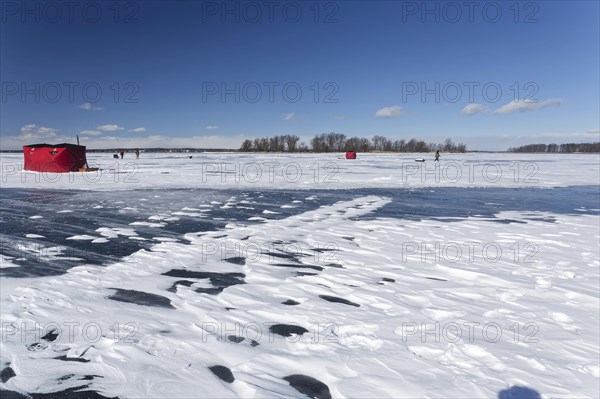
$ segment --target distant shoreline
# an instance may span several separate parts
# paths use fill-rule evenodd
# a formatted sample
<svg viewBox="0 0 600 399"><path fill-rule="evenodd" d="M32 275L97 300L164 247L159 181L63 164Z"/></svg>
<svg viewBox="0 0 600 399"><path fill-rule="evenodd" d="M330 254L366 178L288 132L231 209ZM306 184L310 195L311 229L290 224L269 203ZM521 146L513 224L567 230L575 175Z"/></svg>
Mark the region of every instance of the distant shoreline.
<svg viewBox="0 0 600 399"><path fill-rule="evenodd" d="M138 150L142 153L215 153L224 152L246 154L285 154L289 155L294 154L321 154L344 153L344 151L331 151L327 152L307 151L288 152L266 151L242 151L238 149L207 149L185 148L120 148L118 149L86 149L86 153L118 153L121 149L127 153L132 153ZM479 150L469 150L465 152L456 152L457 154L481 153L498 154L543 154L552 155L587 154L598 155L599 152L518 152L503 150L505 151ZM409 152L387 151L374 150L365 152L356 151L357 153L364 154L431 154L436 151L418 152ZM22 153L22 149L16 150L0 150L0 154L5 153L9 154ZM442 154L455 153L441 151Z"/></svg>

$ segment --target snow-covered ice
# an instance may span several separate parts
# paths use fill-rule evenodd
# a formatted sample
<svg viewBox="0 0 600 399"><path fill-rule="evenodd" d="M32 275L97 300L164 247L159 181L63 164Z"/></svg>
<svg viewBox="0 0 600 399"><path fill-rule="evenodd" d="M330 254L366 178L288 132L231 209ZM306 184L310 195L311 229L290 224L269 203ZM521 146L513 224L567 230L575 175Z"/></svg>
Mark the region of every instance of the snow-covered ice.
<svg viewBox="0 0 600 399"><path fill-rule="evenodd" d="M106 397L349 397L431 398L506 397L509 389L550 397L597 398L600 394L600 271L600 161L597 155L447 154L440 165L414 163L423 154L360 154L357 161L336 160L331 154L282 155L206 154L189 159L182 154L142 154L142 159L108 160L109 154L89 154L89 162L105 169L96 179L80 174L53 176L19 171L20 156L2 154L2 255L0 259L2 338L0 356L0 389L27 394L80 391L94 391Z"/></svg>
<svg viewBox="0 0 600 399"><path fill-rule="evenodd" d="M338 159L342 154L293 154L198 153L191 159L180 153L147 153L137 160L128 153L123 160L116 160L106 153L88 153L88 164L101 168L98 172L57 174L23 171L23 154L2 154L2 187L84 190L115 190L153 188L194 188L215 189L220 188L275 189L329 189L386 187L390 188L442 186L531 187L547 187L600 184L597 154L563 154L556 156L541 154L512 154L494 153L444 154L440 164L434 163L432 155L423 163L414 162L418 158L423 158L423 154L360 154L356 160Z"/></svg>

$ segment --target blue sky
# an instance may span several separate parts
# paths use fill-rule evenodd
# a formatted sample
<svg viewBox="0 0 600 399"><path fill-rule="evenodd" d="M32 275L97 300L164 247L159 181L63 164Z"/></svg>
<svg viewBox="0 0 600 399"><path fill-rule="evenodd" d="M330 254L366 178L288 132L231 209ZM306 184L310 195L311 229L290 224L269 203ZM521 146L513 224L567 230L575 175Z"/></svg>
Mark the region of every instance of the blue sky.
<svg viewBox="0 0 600 399"><path fill-rule="evenodd" d="M75 141L75 134L90 148L169 146L238 148L243 139L280 134L295 134L307 139L316 134L333 131L365 137L376 135L441 141L447 137L467 143L469 149L500 150L519 144L543 142L583 142L599 140L600 10L597 1L473 2L469 2L356 1L240 2L236 1L28 2L1 1L0 74L2 85L0 132L2 149L14 149L33 142Z"/></svg>

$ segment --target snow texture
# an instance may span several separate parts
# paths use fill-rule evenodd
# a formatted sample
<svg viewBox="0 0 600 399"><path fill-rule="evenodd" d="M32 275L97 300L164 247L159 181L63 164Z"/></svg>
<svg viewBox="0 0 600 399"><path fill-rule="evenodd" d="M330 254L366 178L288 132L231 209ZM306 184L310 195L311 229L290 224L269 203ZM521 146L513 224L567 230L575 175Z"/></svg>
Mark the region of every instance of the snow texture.
<svg viewBox="0 0 600 399"><path fill-rule="evenodd" d="M599 301L600 175L598 155L543 156L498 154L443 155L441 165L495 163L504 176L492 183L490 176L451 182L403 176L422 155L358 154L358 160L331 160L327 154L295 155L202 154L190 159L181 154L143 154L141 159L108 160L106 154L89 154L90 163L108 170L94 183L81 174L67 174L52 183L39 174L4 171L2 190L2 255L0 262L2 338L0 356L0 390L15 397L224 398L234 397L391 398L545 398L556 397L597 398L600 394ZM249 173L235 181L234 172L208 170L202 163L237 162L250 163L298 163L304 174L319 169L319 181L309 174L294 183L290 180L249 182ZM323 182L328 162L337 165L336 182ZM121 167L135 164L134 182L124 181ZM2 154L2 162L21 162L20 156ZM536 182L522 180L533 171ZM434 168L427 157L424 166Z"/></svg>

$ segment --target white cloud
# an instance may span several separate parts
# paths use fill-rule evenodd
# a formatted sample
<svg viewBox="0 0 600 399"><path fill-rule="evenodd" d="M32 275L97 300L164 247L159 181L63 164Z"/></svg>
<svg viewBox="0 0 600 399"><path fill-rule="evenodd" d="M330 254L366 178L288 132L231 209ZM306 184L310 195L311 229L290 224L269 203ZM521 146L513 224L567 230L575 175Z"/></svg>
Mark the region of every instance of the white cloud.
<svg viewBox="0 0 600 399"><path fill-rule="evenodd" d="M489 108L481 104L475 103L471 103L467 105L460 111L460 114L464 116L468 116L477 114L481 113L485 113L489 111Z"/></svg>
<svg viewBox="0 0 600 399"><path fill-rule="evenodd" d="M403 108L400 106L394 105L396 106L391 106L382 108L376 111L375 116L375 117L380 118L391 118L400 116L403 112Z"/></svg>
<svg viewBox="0 0 600 399"><path fill-rule="evenodd" d="M209 125L205 127L205 129L210 130L218 129L218 126L214 125Z"/></svg>
<svg viewBox="0 0 600 399"><path fill-rule="evenodd" d="M146 132L147 129L144 127L139 127L137 128L131 129L128 131L136 133L141 133Z"/></svg>
<svg viewBox="0 0 600 399"><path fill-rule="evenodd" d="M555 107L559 106L563 104L562 100L558 98L550 99L541 102L532 100L514 100L509 103L504 105L493 112L493 114L508 114L518 112L525 112L530 111L537 110L550 107Z"/></svg>
<svg viewBox="0 0 600 399"><path fill-rule="evenodd" d="M285 121L291 121L296 119L296 113L292 112L290 113L289 113L282 115L282 119Z"/></svg>
<svg viewBox="0 0 600 399"><path fill-rule="evenodd" d="M335 119L339 121L347 119L346 118L346 116L342 115L337 115L339 116L335 116Z"/></svg>
<svg viewBox="0 0 600 399"><path fill-rule="evenodd" d="M103 110L103 107L96 107L92 105L92 104L88 102L85 102L78 106L79 109L95 111L99 111Z"/></svg>
<svg viewBox="0 0 600 399"><path fill-rule="evenodd" d="M59 129L45 127L34 124L29 124L20 128L20 135L18 136L21 140L42 139L48 139L56 137Z"/></svg>
<svg viewBox="0 0 600 399"><path fill-rule="evenodd" d="M97 130L107 132L111 132L124 130L124 128L118 125L114 124L105 124L107 125L102 125L97 127Z"/></svg>
<svg viewBox="0 0 600 399"><path fill-rule="evenodd" d="M79 134L83 135L94 136L98 136L103 134L100 131L96 130L83 130L79 132Z"/></svg>

